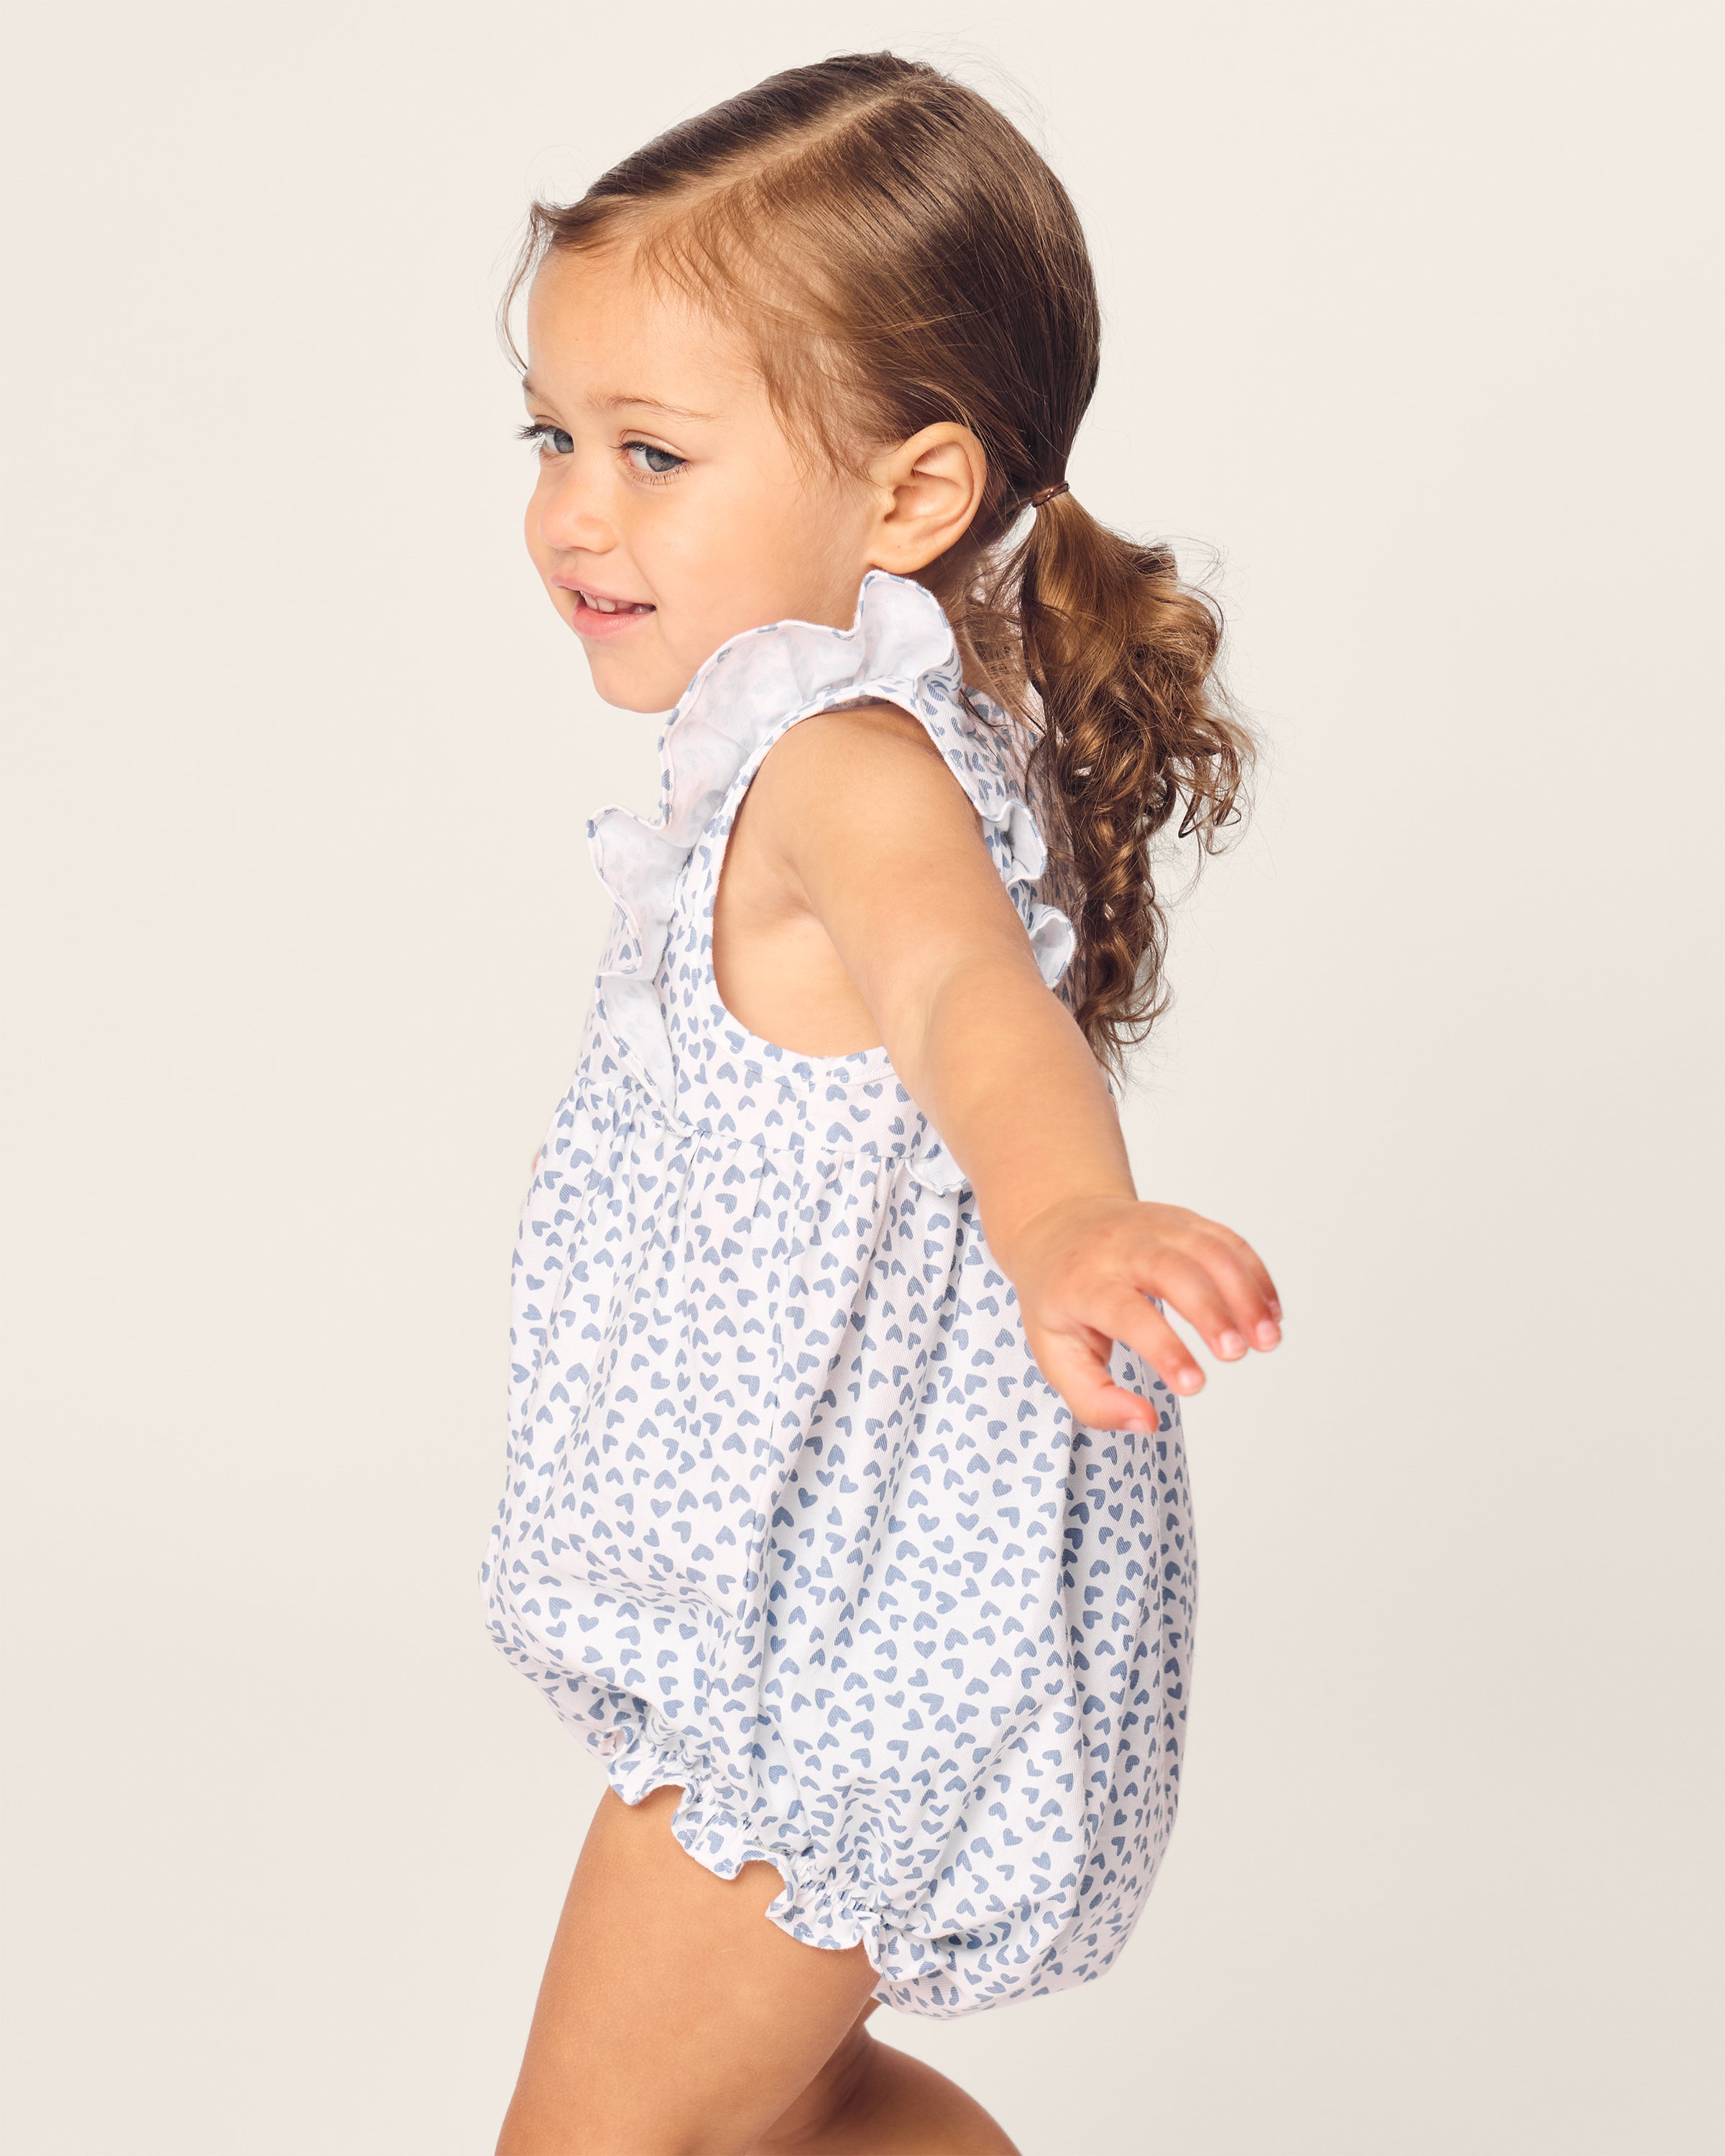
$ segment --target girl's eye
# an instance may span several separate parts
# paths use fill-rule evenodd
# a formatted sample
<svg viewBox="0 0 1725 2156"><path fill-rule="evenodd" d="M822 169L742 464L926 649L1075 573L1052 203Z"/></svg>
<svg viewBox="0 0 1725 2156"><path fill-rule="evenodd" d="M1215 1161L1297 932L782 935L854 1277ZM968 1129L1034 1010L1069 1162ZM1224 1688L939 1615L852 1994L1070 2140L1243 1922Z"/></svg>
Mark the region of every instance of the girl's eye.
<svg viewBox="0 0 1725 2156"><path fill-rule="evenodd" d="M633 468L642 475L656 479L666 478L683 466L686 460L654 444L635 440L624 443L621 453L631 461Z"/></svg>
<svg viewBox="0 0 1725 2156"><path fill-rule="evenodd" d="M572 454L574 446L572 436L566 431L546 423L531 423L518 429L518 438L533 444L542 452L563 456Z"/></svg>

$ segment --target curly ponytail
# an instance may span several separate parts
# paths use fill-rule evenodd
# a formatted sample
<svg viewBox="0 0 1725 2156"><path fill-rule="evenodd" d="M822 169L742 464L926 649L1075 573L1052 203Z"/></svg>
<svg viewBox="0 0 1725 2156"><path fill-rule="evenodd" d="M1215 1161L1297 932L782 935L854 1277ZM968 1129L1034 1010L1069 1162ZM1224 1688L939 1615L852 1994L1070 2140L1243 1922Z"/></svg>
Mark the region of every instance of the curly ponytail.
<svg viewBox="0 0 1725 2156"><path fill-rule="evenodd" d="M1202 853L1215 850L1237 810L1251 758L1252 742L1214 681L1223 625L1214 602L1181 582L1170 549L1139 545L1096 522L1067 491L1041 504L1011 570L1021 670L1040 708L1027 760L1027 776L1050 842L1051 880L1078 932L1067 992L1076 1020L1099 1054L1117 1067L1127 1046L1142 1039L1168 1001L1162 976L1167 937L1165 910L1157 894L1153 842L1178 814L1177 836L1196 838Z"/></svg>
<svg viewBox="0 0 1725 2156"><path fill-rule="evenodd" d="M675 126L629 157L567 207L538 204L504 308L547 251L631 244L642 264L748 332L770 397L838 464L864 470L873 451L947 419L970 428L988 459L988 492L964 544L924 572L988 686L1022 729L1026 779L1048 833L1054 892L1077 928L1077 952L1063 991L1096 1055L1117 1068L1163 1006L1164 915L1153 886L1152 843L1180 809L1177 833L1213 851L1236 811L1252 745L1213 679L1221 623L1210 601L1180 583L1167 549L1140 547L1099 525L1070 496L1060 477L1097 378L1101 321L1089 255L1070 198L1032 146L987 100L927 65L884 53L847 55L784 72ZM1009 535L1032 501L1034 526L1016 546Z"/></svg>

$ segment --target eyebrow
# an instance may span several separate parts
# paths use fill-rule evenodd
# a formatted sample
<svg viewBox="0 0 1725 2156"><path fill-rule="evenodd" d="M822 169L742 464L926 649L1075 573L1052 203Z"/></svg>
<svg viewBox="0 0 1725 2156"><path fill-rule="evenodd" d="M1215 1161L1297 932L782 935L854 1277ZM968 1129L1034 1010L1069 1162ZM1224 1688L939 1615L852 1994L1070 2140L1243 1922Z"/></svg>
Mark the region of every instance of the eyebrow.
<svg viewBox="0 0 1725 2156"><path fill-rule="evenodd" d="M618 393L603 397L594 400L603 408L614 411L627 407L652 409L672 418L697 420L711 420L717 415L679 406L646 396L632 393ZM540 393L529 378L524 377L522 382L523 395L530 400L540 398Z"/></svg>

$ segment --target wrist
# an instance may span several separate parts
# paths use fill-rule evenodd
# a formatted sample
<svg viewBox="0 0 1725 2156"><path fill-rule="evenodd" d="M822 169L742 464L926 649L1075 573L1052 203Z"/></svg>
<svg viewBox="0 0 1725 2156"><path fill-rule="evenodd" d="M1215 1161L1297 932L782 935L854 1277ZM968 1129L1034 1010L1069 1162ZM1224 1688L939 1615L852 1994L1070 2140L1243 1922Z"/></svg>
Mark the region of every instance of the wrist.
<svg viewBox="0 0 1725 2156"><path fill-rule="evenodd" d="M1093 1232L1102 1217L1139 1202L1129 1180L1122 1177L1009 1208L992 1207L978 1194L984 1234L989 1250L1014 1282L1020 1270L1034 1262L1034 1255Z"/></svg>

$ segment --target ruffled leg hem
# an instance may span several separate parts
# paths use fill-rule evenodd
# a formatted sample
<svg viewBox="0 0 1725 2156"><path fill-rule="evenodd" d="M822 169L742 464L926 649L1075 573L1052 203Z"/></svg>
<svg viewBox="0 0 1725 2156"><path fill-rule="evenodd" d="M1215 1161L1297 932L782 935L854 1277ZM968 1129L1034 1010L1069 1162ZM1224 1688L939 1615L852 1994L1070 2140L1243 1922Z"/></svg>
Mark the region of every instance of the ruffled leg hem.
<svg viewBox="0 0 1725 2156"><path fill-rule="evenodd" d="M877 1977L882 1974L883 1930L878 1914L861 1900L862 1883L823 1863L818 1851L777 1839L747 1820L713 1774L709 1762L694 1753L682 1734L649 1710L639 1728L613 1728L593 1739L616 1794L632 1806L662 1787L680 1787L684 1792L671 1820L672 1833L685 1851L721 1880L734 1879L747 1862L766 1862L779 1872L784 1886L764 1913L776 1926L798 1942L826 1951L844 1951L860 1945Z"/></svg>
<svg viewBox="0 0 1725 2156"><path fill-rule="evenodd" d="M837 1860L777 1822L746 1817L737 1793L716 1774L701 1747L643 1702L644 1714L584 1732L619 1799L633 1806L661 1787L679 1787L683 1793L671 1820L672 1833L684 1851L719 1879L731 1880L750 1861L768 1863L785 1882L764 1913L786 1935L823 1951L844 1951L860 1945L877 1980L870 1995L879 2003L922 2019L953 2019L1074 1987L1101 1974L1112 1961L1137 1912L1111 1942L1072 1937L1069 1916L1047 1928L1013 1918L978 1935L932 1939L883 1917L877 1904L877 1867L868 1861L879 1825L866 1815L845 1820L834 1838L842 1853Z"/></svg>

